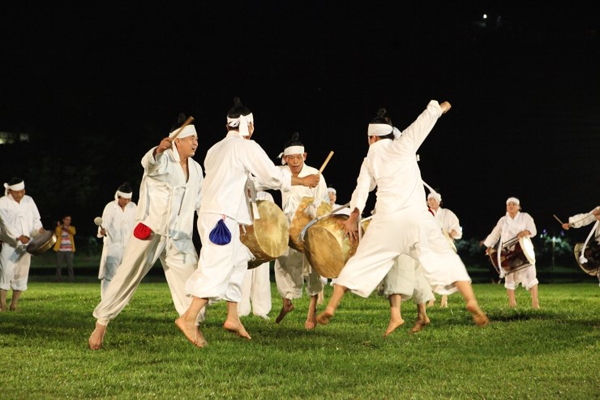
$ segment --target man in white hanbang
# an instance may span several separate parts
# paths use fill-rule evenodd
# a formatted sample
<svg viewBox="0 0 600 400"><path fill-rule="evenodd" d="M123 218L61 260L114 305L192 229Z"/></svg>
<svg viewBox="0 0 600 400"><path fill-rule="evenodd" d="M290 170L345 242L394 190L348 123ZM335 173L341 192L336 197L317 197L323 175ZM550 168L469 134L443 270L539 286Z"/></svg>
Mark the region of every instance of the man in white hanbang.
<svg viewBox="0 0 600 400"><path fill-rule="evenodd" d="M517 197L509 197L506 202L506 215L500 218L497 224L492 231L482 243L488 248L485 252L489 252L489 248L497 244L499 240L504 243L516 237L520 238L525 237L534 237L537 233L536 227L533 218L527 213L521 212L520 201ZM536 268L534 263L530 266L505 275L505 286L509 301L509 307L513 308L516 307L515 291L519 284L531 293L532 307L539 310L538 289L539 282L536 276Z"/></svg>
<svg viewBox="0 0 600 400"><path fill-rule="evenodd" d="M199 209L203 177L202 168L193 158L198 146L198 138L194 125L188 125L181 129L176 129L157 146L149 150L140 161L144 169L136 215L136 225L125 249L122 261L118 267L116 273L93 314L97 318L96 327L89 339L89 346L93 351L101 348L108 323L118 315L129 302L139 284L159 258L162 264L175 308L180 316L189 306L192 300L185 294L185 282L196 269L198 258L192 239L194 214Z"/></svg>
<svg viewBox="0 0 600 400"><path fill-rule="evenodd" d="M26 195L25 186L23 179L14 177L8 183L4 183L5 195L0 198L0 218L3 222L2 233L1 237L3 242L0 254L0 311L8 311L7 298L9 289L13 291L10 306L10 311L16 311L21 293L27 290L28 277L31 260L31 255L25 251L30 239L45 230L42 226L40 214L34 201L31 197Z"/></svg>
<svg viewBox="0 0 600 400"><path fill-rule="evenodd" d="M339 209L342 205L336 203L337 199L337 192L335 188L331 187L328 188L328 193L330 204L333 210ZM334 212L334 214L349 215L351 211L349 207L345 207L338 211Z"/></svg>
<svg viewBox="0 0 600 400"><path fill-rule="evenodd" d="M255 315L267 320L269 319L268 314L271 310L272 306L271 297L270 270L270 262L265 262L259 266L246 271L242 285L242 289L241 300L238 305L238 310L239 316L245 316L249 315L251 311ZM274 203L273 195L264 191L260 191L256 193L256 200L266 200Z"/></svg>
<svg viewBox="0 0 600 400"><path fill-rule="evenodd" d="M316 327L316 313L319 294L323 291L324 283L321 277L310 265L304 253L289 248L285 253L275 261L275 275L278 291L282 298L283 302L282 308L275 322L280 323L289 312L293 311L295 307L292 300L302 298L302 290L306 280L306 292L310 298L310 302L304 329L311 330ZM282 193L282 209L290 225L303 197L311 197L315 199L314 204L316 208L322 202L329 202L329 197L325 180L323 176L315 188L300 186L294 186L290 192ZM285 143L282 155L282 169L296 177L303 177L319 173L318 169L308 166L305 162L307 154L304 146L299 140L299 133L292 134L292 138Z"/></svg>
<svg viewBox="0 0 600 400"><path fill-rule="evenodd" d="M186 293L192 297L192 303L186 312L176 320L176 324L190 342L200 348L207 344L195 323L198 315L208 303L223 300L227 301L227 318L223 325L224 329L235 333L242 338L251 339L238 317L238 304L241 300L242 283L246 272L248 263L253 257L250 251L240 240L240 226L253 224L247 202L246 185L252 175L266 188L288 192L292 185L316 186L319 181L319 175L310 175L302 178L294 177L288 172L275 166L261 147L251 139L254 129L254 119L250 110L236 97L233 106L227 114L227 136L209 149L204 162L206 176L202 190L202 202L198 220L198 229L202 243L198 268L186 283Z"/></svg>
<svg viewBox="0 0 600 400"><path fill-rule="evenodd" d="M101 281L101 296L103 297L106 290L115 275L117 268L121 263L126 245L132 234L135 223L136 208L136 204L131 201L132 197L132 189L128 183L124 183L117 189L113 201L109 202L105 207L102 216L102 224L98 228L97 236L103 239L103 248L98 277Z"/></svg>
<svg viewBox="0 0 600 400"><path fill-rule="evenodd" d="M426 303L434 298L431 287L426 279L422 268L419 263L408 255L402 254L395 261L393 266L384 279L383 286L383 295L388 298L390 306L390 321L384 335L386 337L404 323L401 313L401 303L412 298L414 303L417 307L417 319L413 327L411 328L410 333L415 333L420 331L431 322L426 312Z"/></svg>
<svg viewBox="0 0 600 400"><path fill-rule="evenodd" d="M488 325L488 318L479 307L470 282L470 278L459 256L454 252L424 204L425 191L417 162L416 152L442 114L451 109L448 101L441 104L432 100L422 114L402 133L393 126L384 109L380 109L376 118L370 122L367 133L369 146L368 153L362 164L350 207L352 211L349 220L344 223L344 231L354 241L358 235L358 219L364 208L370 191L377 187L376 212L358 247L355 255L349 259L339 276L327 307L317 318L319 324L328 324L333 317L340 301L348 290L367 298L389 272L397 258L402 254L406 254L419 261L423 268L427 279L436 292L450 294L458 289L466 300L466 307L478 326Z"/></svg>
<svg viewBox="0 0 600 400"><path fill-rule="evenodd" d="M456 240L462 238L462 229L458 218L451 210L441 207L442 201L442 197L440 193L436 192L430 192L427 197L427 202L430 210L440 225L444 236L452 243ZM447 308L448 304L448 296L442 294L440 308ZM430 307L435 301L434 297L429 303Z"/></svg>
<svg viewBox="0 0 600 400"><path fill-rule="evenodd" d="M595 223L586 240L583 247L582 252L582 256L580 256L580 262L583 261L582 264L586 264L585 257L582 258L584 252L587 247L592 236L593 235L596 242L600 245L600 206L597 206L591 211L587 213L576 214L576 215L569 217L569 222L562 225L563 229L568 230L571 228L579 228ZM597 276L600 282L600 272Z"/></svg>

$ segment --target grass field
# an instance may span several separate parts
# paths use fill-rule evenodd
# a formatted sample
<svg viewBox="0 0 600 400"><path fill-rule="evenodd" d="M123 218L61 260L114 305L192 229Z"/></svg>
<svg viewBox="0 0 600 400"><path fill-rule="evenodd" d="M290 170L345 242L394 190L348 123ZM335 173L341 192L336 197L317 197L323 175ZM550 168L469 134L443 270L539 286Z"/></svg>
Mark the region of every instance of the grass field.
<svg viewBox="0 0 600 400"><path fill-rule="evenodd" d="M313 332L304 331L303 324L308 304L307 298L296 302L297 309L280 325L254 317L246 317L243 321L254 340L247 342L224 331L220 326L225 317L225 303L217 304L210 308L203 332L210 345L204 349L194 348L172 324L176 317L166 283L143 283L130 304L109 327L103 350L94 352L87 349L87 339L94 325L91 313L99 299L99 283L58 284L34 282L22 298L20 311L0 314L0 384L2 399L75 398L165 398L188 399L221 398L344 398L387 399L404 398L427 399L438 398L495 399L600 398L600 288L595 284L540 285L541 311L532 311L527 291L517 290L518 309L509 310L503 286L488 284L474 285L480 301L493 323L485 328L474 327L458 295L450 296L450 309L429 308L432 325L414 336L407 333L415 318L414 306L408 302L401 307L406 324L385 340L382 336L389 320L386 299L375 296L365 299L350 295L345 298L332 323ZM272 317L282 304L274 289Z"/></svg>

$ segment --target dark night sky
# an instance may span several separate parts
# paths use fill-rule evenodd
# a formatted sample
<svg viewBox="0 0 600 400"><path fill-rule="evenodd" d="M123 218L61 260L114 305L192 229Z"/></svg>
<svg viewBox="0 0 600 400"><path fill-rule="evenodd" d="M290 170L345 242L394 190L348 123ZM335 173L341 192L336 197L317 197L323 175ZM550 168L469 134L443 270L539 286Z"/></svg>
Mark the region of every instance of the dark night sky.
<svg viewBox="0 0 600 400"><path fill-rule="evenodd" d="M190 7L149 5L112 7L81 4L76 8L49 4L42 9L22 1L0 6L0 131L31 132L33 144L44 143L44 152L33 155L26 146L0 146L2 181L16 175L31 177L44 154L56 155L61 162L85 174L85 167L102 169L103 174L91 183L96 188L78 219L93 221L121 181L140 182L139 158L165 135L180 110L195 117L201 148L194 158L201 163L208 148L224 135L225 115L235 94L254 112L257 127L255 138L274 160L291 133L298 131L308 151L308 163L318 168L330 149L337 152L325 172L326 181L337 188L340 202L349 200L366 149L366 126L379 107L385 106L401 131L415 119L431 98L450 101L454 109L440 120L420 150L422 178L441 192L447 206L459 216L467 238L485 236L504 212L504 202L508 196L518 196L541 228L558 228L552 213L565 218L572 213L589 211L600 199L598 149L600 142L600 43L598 13L573 1L559 8L503 5L498 2L450 2L409 7L399 2L364 2L359 8L326 2L267 5L263 2L201 1ZM44 203L57 193L42 193L29 188L44 216ZM23 162L5 161L17 153ZM489 14L485 26L481 15Z"/></svg>

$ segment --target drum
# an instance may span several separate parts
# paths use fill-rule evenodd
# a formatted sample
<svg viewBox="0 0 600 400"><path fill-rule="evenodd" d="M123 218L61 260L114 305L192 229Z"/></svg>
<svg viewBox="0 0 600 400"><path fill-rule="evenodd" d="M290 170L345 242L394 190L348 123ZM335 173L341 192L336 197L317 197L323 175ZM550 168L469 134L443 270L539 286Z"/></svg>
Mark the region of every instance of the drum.
<svg viewBox="0 0 600 400"><path fill-rule="evenodd" d="M497 272L500 274L502 268L506 275L533 265L535 262L535 254L533 245L529 237L518 238L516 237L504 243L503 244L500 255L501 268L498 264L498 256L496 248L490 248L488 254L493 265Z"/></svg>
<svg viewBox="0 0 600 400"><path fill-rule="evenodd" d="M246 226L244 230L240 225L240 239L243 244L248 247L256 259L248 264L249 269L257 267L282 255L286 250L288 246L288 225L284 214L280 208L273 202L266 200L259 200L257 203L260 218L253 221L253 225Z"/></svg>
<svg viewBox="0 0 600 400"><path fill-rule="evenodd" d="M33 255L41 255L52 247L56 243L57 239L56 234L52 231L48 230L39 234L29 241L26 247L27 252Z"/></svg>
<svg viewBox="0 0 600 400"><path fill-rule="evenodd" d="M332 215L322 219L307 229L304 239L305 254L311 266L322 276L326 278L337 278L349 258L355 254L358 242L351 243L345 233L341 222L348 220L349 217L345 215Z"/></svg>
<svg viewBox="0 0 600 400"><path fill-rule="evenodd" d="M289 229L289 246L298 251L304 253L305 251L303 242L300 235L305 226L312 220L317 217L330 213L332 210L331 205L323 200L317 209L316 217L313 215L308 215L305 212L306 208L310 206L314 201L314 197L303 197L299 205L296 210Z"/></svg>
<svg viewBox="0 0 600 400"><path fill-rule="evenodd" d="M598 276L600 273L600 245L596 242L590 242L586 247L584 256L588 261L585 263L581 263L580 259L581 251L583 247L583 243L577 243L574 248L574 252L575 258L578 264L583 271L587 274L593 276Z"/></svg>

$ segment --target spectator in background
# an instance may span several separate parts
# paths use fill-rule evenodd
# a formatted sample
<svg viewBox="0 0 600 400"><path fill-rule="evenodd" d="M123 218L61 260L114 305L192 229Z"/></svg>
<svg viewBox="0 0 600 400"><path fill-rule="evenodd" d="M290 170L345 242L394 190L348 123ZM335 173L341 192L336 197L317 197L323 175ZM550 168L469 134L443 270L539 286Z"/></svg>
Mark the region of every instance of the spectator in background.
<svg viewBox="0 0 600 400"><path fill-rule="evenodd" d="M71 221L72 219L70 215L63 216L62 223L57 221L57 226L55 230L57 241L53 249L57 254L57 260L56 281L62 281L62 269L65 263L67 264L69 279L70 282L74 282L73 262L75 249L74 235L76 234L76 230L74 226L71 226Z"/></svg>

